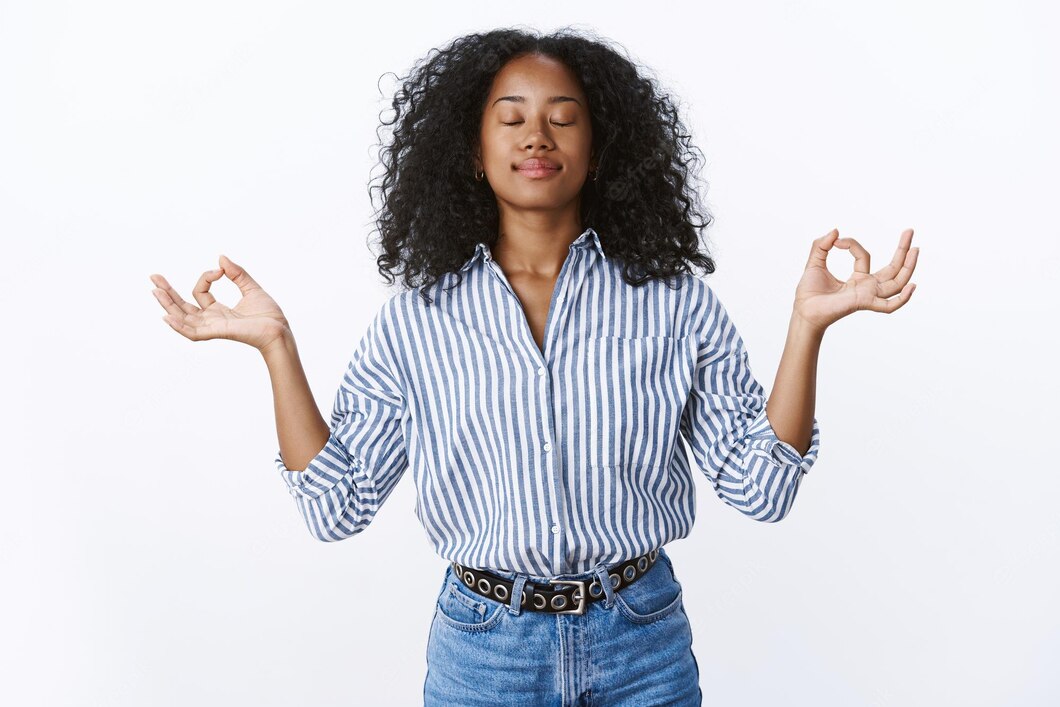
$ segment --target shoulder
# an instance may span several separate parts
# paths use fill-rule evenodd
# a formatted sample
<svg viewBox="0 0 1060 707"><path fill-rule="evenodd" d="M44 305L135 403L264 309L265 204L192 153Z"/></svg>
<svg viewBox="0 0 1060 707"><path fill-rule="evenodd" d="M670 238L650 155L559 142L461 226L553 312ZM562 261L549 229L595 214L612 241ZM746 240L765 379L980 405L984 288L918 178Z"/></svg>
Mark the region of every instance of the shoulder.
<svg viewBox="0 0 1060 707"><path fill-rule="evenodd" d="M701 332L719 318L724 318L726 313L720 299L715 291L705 279L690 273L679 276L682 305L692 323L694 331Z"/></svg>
<svg viewBox="0 0 1060 707"><path fill-rule="evenodd" d="M396 292L391 292L387 294L375 315L372 323L374 327L392 328L396 326L400 326L407 322L410 316L416 294L415 290L403 290Z"/></svg>
<svg viewBox="0 0 1060 707"><path fill-rule="evenodd" d="M705 279L689 274L682 286L687 288L685 303L689 324L689 333L696 338L699 344L701 355L724 356L734 351L743 351L743 341L739 331L717 291Z"/></svg>

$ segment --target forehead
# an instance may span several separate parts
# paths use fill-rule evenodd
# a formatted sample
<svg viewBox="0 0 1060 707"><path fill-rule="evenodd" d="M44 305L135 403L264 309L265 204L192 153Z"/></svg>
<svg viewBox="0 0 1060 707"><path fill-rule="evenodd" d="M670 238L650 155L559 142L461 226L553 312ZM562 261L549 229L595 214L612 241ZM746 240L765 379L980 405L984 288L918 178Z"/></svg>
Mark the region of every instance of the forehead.
<svg viewBox="0 0 1060 707"><path fill-rule="evenodd" d="M553 95L568 95L584 101L584 96L576 76L565 64L551 57L536 55L526 55L512 60L499 70L494 78L489 97L490 106L500 96L516 95L525 97L527 102L542 101ZM501 101L497 106L506 104L511 105L509 101Z"/></svg>

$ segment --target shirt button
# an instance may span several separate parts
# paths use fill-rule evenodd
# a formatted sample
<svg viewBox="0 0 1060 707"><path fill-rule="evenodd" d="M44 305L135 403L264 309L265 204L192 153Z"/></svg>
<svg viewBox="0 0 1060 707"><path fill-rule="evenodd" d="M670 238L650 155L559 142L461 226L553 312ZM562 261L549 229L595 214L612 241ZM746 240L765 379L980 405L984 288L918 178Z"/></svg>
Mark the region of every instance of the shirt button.
<svg viewBox="0 0 1060 707"><path fill-rule="evenodd" d="M551 443L546 442L543 446L543 447L545 451L549 451L553 448L552 447Z"/></svg>
<svg viewBox="0 0 1060 707"><path fill-rule="evenodd" d="M544 367L539 367L537 372L539 376L544 376L546 371Z"/></svg>
<svg viewBox="0 0 1060 707"><path fill-rule="evenodd" d="M560 531L560 529L558 525L553 525L550 531L554 534L558 534Z"/></svg>

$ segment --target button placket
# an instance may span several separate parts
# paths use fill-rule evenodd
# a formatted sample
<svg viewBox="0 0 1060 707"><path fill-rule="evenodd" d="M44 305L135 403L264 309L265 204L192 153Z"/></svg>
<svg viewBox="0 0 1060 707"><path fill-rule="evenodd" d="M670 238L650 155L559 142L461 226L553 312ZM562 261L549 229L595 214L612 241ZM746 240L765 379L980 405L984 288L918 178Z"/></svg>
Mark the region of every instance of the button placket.
<svg viewBox="0 0 1060 707"><path fill-rule="evenodd" d="M547 478L551 501L548 515L555 519L566 518L566 504L559 490L562 486L560 465L563 461L558 455L550 461L547 455L552 452L555 427L552 390L548 372L548 359L542 356L543 365L537 366L537 376L541 381L542 409L545 413L542 417L543 426L542 435L544 439L542 446L545 455L542 460ZM572 290L576 291L584 278L573 277L572 273L586 266L580 252L572 248L568 258L561 269L554 303L551 307L545 330L546 343L545 350L552 353L552 332L563 325L569 314L564 306ZM556 540L552 571L557 574L564 573L564 539L559 522L554 521L547 527Z"/></svg>
<svg viewBox="0 0 1060 707"><path fill-rule="evenodd" d="M545 439L542 445L544 453L543 463L546 473L553 501L552 509L549 514L553 520L549 527L550 534L555 539L555 543L549 543L554 549L552 564L552 571L557 574L563 573L563 559L565 552L559 524L555 519L564 517L565 503L560 491L561 486L558 482L562 460L556 456L551 455L555 430L552 389L547 360L538 369L538 377L541 381L543 420L543 435ZM565 320L564 301L571 263L567 262L561 274L562 280L557 284L560 290L556 298L546 326L546 336ZM576 257L572 252L570 260Z"/></svg>

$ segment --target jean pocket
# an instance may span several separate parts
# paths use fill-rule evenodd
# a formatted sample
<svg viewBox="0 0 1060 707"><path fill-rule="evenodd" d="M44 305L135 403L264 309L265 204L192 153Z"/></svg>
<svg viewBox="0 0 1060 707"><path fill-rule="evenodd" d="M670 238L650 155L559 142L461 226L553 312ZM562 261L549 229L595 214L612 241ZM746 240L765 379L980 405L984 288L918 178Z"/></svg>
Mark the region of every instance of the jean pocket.
<svg viewBox="0 0 1060 707"><path fill-rule="evenodd" d="M498 601L477 594L462 584L450 569L446 575L445 587L437 599L436 616L444 624L456 629L466 631L487 631L498 625L507 611L507 605Z"/></svg>
<svg viewBox="0 0 1060 707"><path fill-rule="evenodd" d="M615 593L615 602L620 614L633 623L647 624L656 622L674 614L676 610L682 606L682 587L676 579L668 558L661 552L656 562L648 572L634 582Z"/></svg>

